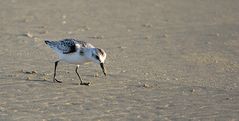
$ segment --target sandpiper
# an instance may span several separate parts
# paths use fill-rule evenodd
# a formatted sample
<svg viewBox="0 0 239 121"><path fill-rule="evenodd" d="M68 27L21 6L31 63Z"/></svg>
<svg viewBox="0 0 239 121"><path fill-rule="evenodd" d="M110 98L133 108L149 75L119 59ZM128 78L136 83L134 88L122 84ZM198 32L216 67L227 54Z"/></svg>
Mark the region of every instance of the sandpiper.
<svg viewBox="0 0 239 121"><path fill-rule="evenodd" d="M104 50L99 48L94 47L92 44L80 40L74 39L65 39L57 41L45 40L45 43L51 48L58 54L59 58L55 63L54 71L53 82L63 83L62 82L62 81L57 80L56 77L56 69L59 61L64 61L71 64L75 64L77 65L75 71L78 77L79 77L80 83L82 85L88 85L91 83L87 82L83 82L83 81L80 75L77 70L78 70L80 64L83 64L87 62L93 62L100 65L101 68L105 76L106 76L106 70L104 66L104 62L106 58L106 54Z"/></svg>

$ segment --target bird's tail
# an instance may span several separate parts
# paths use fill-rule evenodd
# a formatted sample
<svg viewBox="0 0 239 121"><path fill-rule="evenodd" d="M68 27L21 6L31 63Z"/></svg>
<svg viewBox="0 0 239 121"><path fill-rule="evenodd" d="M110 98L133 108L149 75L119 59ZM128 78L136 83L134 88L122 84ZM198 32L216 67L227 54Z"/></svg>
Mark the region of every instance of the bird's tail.
<svg viewBox="0 0 239 121"><path fill-rule="evenodd" d="M48 40L45 40L45 43L52 48L55 47L56 43L56 42Z"/></svg>

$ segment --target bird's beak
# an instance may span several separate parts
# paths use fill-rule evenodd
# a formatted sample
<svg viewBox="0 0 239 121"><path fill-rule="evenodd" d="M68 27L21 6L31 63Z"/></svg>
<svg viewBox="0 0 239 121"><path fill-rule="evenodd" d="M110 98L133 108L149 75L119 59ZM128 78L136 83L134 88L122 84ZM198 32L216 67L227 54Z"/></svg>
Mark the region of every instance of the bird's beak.
<svg viewBox="0 0 239 121"><path fill-rule="evenodd" d="M108 75L106 73L106 69L104 67L104 63L100 63L100 65L105 76Z"/></svg>

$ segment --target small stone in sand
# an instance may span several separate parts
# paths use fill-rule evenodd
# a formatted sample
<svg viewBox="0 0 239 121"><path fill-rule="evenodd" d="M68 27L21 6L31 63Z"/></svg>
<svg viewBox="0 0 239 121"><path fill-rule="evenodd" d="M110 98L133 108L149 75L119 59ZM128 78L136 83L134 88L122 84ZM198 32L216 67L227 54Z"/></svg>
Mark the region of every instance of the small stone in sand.
<svg viewBox="0 0 239 121"><path fill-rule="evenodd" d="M46 30L42 31L41 30L40 34L45 34L50 33Z"/></svg>
<svg viewBox="0 0 239 121"><path fill-rule="evenodd" d="M169 107L169 104L167 104L163 106L166 108Z"/></svg>
<svg viewBox="0 0 239 121"><path fill-rule="evenodd" d="M98 35L100 36L95 36L89 38L98 39L103 39L105 37L102 35Z"/></svg>
<svg viewBox="0 0 239 121"><path fill-rule="evenodd" d="M118 47L121 49L126 49L128 47L122 46Z"/></svg>
<svg viewBox="0 0 239 121"><path fill-rule="evenodd" d="M145 36L144 39L148 39L147 40L151 38L150 36Z"/></svg>
<svg viewBox="0 0 239 121"><path fill-rule="evenodd" d="M66 21L62 21L62 24L66 24Z"/></svg>
<svg viewBox="0 0 239 121"><path fill-rule="evenodd" d="M72 105L72 104L67 102L67 103L64 104L66 105Z"/></svg>
<svg viewBox="0 0 239 121"><path fill-rule="evenodd" d="M29 32L26 33L22 35L28 37L30 38L33 38L33 34L32 34Z"/></svg>
<svg viewBox="0 0 239 121"><path fill-rule="evenodd" d="M167 38L169 36L167 34L163 34L162 36L163 38Z"/></svg>
<svg viewBox="0 0 239 121"><path fill-rule="evenodd" d="M42 39L35 37L34 38L35 41L40 41Z"/></svg>
<svg viewBox="0 0 239 121"><path fill-rule="evenodd" d="M93 77L99 77L99 74L97 73L93 75L95 76Z"/></svg>
<svg viewBox="0 0 239 121"><path fill-rule="evenodd" d="M32 74L36 74L38 72L36 71L32 71Z"/></svg>
<svg viewBox="0 0 239 121"><path fill-rule="evenodd" d="M167 76L166 80L170 80L169 76L168 78Z"/></svg>
<svg viewBox="0 0 239 121"><path fill-rule="evenodd" d="M29 77L27 77L26 80L31 80L31 78Z"/></svg>
<svg viewBox="0 0 239 121"><path fill-rule="evenodd" d="M77 29L80 31L84 32L86 30L84 29Z"/></svg>
<svg viewBox="0 0 239 121"><path fill-rule="evenodd" d="M126 71L127 70L122 70L121 72L125 73Z"/></svg>
<svg viewBox="0 0 239 121"><path fill-rule="evenodd" d="M68 32L67 33L67 34L71 34L74 33L70 31Z"/></svg>
<svg viewBox="0 0 239 121"><path fill-rule="evenodd" d="M86 26L85 25L84 30L90 30L90 27Z"/></svg>
<svg viewBox="0 0 239 121"><path fill-rule="evenodd" d="M28 71L22 70L20 71L26 74L36 74L38 72L36 71Z"/></svg>
<svg viewBox="0 0 239 121"><path fill-rule="evenodd" d="M226 96L226 100L231 100L233 98L227 97Z"/></svg>
<svg viewBox="0 0 239 121"><path fill-rule="evenodd" d="M143 86L144 88L148 88L151 87L147 84L144 84Z"/></svg>
<svg viewBox="0 0 239 121"><path fill-rule="evenodd" d="M150 24L144 24L141 26L148 28L152 27L152 25Z"/></svg>
<svg viewBox="0 0 239 121"><path fill-rule="evenodd" d="M47 78L45 77L44 76L43 81L47 81Z"/></svg>
<svg viewBox="0 0 239 121"><path fill-rule="evenodd" d="M195 89L191 89L190 92L193 93L195 92Z"/></svg>
<svg viewBox="0 0 239 121"><path fill-rule="evenodd" d="M41 29L48 28L45 26L39 26L39 28L43 28Z"/></svg>

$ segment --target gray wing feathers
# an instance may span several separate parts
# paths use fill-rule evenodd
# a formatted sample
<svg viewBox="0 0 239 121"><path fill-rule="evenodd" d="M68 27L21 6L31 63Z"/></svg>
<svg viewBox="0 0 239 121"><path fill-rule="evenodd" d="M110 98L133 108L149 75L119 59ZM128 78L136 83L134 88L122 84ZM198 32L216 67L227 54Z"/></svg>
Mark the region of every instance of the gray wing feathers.
<svg viewBox="0 0 239 121"><path fill-rule="evenodd" d="M66 54L76 52L77 50L76 46L74 41L70 40L63 40L58 42L60 43L57 45L57 48L63 52L63 54Z"/></svg>
<svg viewBox="0 0 239 121"><path fill-rule="evenodd" d="M49 45L52 48L56 49L60 51L64 54L72 53L77 51L77 48L93 48L94 46L89 43L82 41L74 39L62 39L64 40L56 41L50 41L46 40L45 43Z"/></svg>

